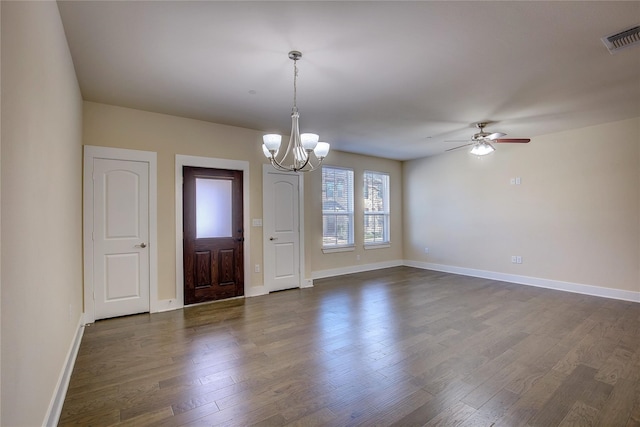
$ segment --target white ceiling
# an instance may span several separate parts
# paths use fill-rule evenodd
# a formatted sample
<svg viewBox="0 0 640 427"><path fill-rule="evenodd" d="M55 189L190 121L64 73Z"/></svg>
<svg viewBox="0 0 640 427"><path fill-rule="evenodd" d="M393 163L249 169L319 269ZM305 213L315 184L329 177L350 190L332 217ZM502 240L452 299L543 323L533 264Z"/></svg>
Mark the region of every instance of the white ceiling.
<svg viewBox="0 0 640 427"><path fill-rule="evenodd" d="M472 123L487 120L494 123L486 130L505 132L513 138L534 136L611 121L640 116L640 45L610 55L599 38L640 23L640 1L499 2L364 2L292 2L80 1L57 1L84 99L288 135L293 93L293 62L286 56L291 49L302 50L303 58L299 61L298 98L301 131L317 133L335 149L403 160L442 153L453 145L443 140L469 138L475 131Z"/></svg>

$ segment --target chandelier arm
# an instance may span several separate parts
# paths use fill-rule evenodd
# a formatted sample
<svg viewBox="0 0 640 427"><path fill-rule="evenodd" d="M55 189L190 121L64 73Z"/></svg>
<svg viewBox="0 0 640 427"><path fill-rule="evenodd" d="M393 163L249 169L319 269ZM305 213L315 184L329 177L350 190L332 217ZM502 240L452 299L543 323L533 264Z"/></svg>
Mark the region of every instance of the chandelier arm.
<svg viewBox="0 0 640 427"><path fill-rule="evenodd" d="M309 166L313 167L313 165L309 163L310 157L311 152L309 151L308 150L305 162L297 169L299 170L303 170L307 165L311 165Z"/></svg>
<svg viewBox="0 0 640 427"><path fill-rule="evenodd" d="M320 167L321 166L324 159L320 160L319 158L318 160L318 164L314 166L311 162L308 162L309 166L309 169L308 169L303 172L310 172L314 171Z"/></svg>
<svg viewBox="0 0 640 427"><path fill-rule="evenodd" d="M325 158L319 159L317 158L318 163L319 164L315 165L310 161L310 157L308 157L304 164L299 167L293 165L289 166L285 166L279 161L273 157L269 157L270 162L275 169L285 172L309 172L317 170L322 164ZM306 169L304 168L309 167Z"/></svg>
<svg viewBox="0 0 640 427"><path fill-rule="evenodd" d="M294 170L290 168L285 166L284 166L273 157L270 159L271 164L275 169L286 172L290 172Z"/></svg>

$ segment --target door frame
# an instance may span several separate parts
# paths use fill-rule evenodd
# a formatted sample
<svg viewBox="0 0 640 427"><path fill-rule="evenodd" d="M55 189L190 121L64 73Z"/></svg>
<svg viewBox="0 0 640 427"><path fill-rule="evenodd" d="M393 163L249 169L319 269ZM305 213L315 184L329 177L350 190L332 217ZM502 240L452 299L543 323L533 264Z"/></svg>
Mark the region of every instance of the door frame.
<svg viewBox="0 0 640 427"><path fill-rule="evenodd" d="M149 308L152 313L158 311L157 232L157 153L145 151L84 145L83 190L83 222L84 310L83 322L86 324L95 322L94 292L93 239L94 224L93 220L94 216L93 163L96 158L115 160L147 162L149 166L149 294Z"/></svg>
<svg viewBox="0 0 640 427"><path fill-rule="evenodd" d="M298 178L298 216L299 254L299 279L298 288L314 287L312 281L306 278L305 269L305 235L304 231L305 227L304 217L304 174L292 172L288 174L297 174ZM266 175L272 173L287 174L286 172L275 170L271 164L263 164L263 199L267 190L264 184ZM264 254L267 249L267 244L268 236L265 228L263 226L263 267L264 265ZM263 272L263 285L265 293L269 293L269 284L266 283L266 277ZM263 211L262 217L265 216Z"/></svg>
<svg viewBox="0 0 640 427"><path fill-rule="evenodd" d="M176 221L175 225L176 237L176 247L175 251L176 257L176 301L179 307L184 307L184 293L183 234L183 166L210 168L216 169L239 170L243 172L243 218L244 240L243 256L244 268L244 297L248 296L251 285L250 256L251 247L250 242L249 197L249 161L244 161L205 157L182 155L176 154L175 163L175 210Z"/></svg>

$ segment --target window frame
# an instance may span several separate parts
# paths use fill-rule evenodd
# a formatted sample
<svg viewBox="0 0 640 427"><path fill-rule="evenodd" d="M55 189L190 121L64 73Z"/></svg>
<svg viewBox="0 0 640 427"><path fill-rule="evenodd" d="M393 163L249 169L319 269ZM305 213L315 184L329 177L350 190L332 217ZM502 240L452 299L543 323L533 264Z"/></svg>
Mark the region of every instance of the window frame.
<svg viewBox="0 0 640 427"><path fill-rule="evenodd" d="M385 172L365 170L363 176L363 243L365 249L373 249L389 247L391 243L390 234L390 174ZM368 202L370 198L368 193L376 188L371 183L377 178L382 180L382 195L380 198L382 201L382 210L371 210L367 208ZM382 240L367 241L367 227L368 217L379 217L382 216Z"/></svg>

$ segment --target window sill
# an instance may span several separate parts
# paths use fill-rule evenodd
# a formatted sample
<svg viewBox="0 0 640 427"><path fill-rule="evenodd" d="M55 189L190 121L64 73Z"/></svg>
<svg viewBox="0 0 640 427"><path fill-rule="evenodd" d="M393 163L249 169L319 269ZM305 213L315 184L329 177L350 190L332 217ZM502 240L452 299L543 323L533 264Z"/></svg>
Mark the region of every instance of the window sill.
<svg viewBox="0 0 640 427"><path fill-rule="evenodd" d="M387 248L391 247L391 246L390 242L386 242L388 243L370 244L365 244L364 247L365 250L369 250Z"/></svg>
<svg viewBox="0 0 640 427"><path fill-rule="evenodd" d="M323 253L335 253L342 252L355 251L355 245L349 245L349 246L329 247L323 247L322 250Z"/></svg>

